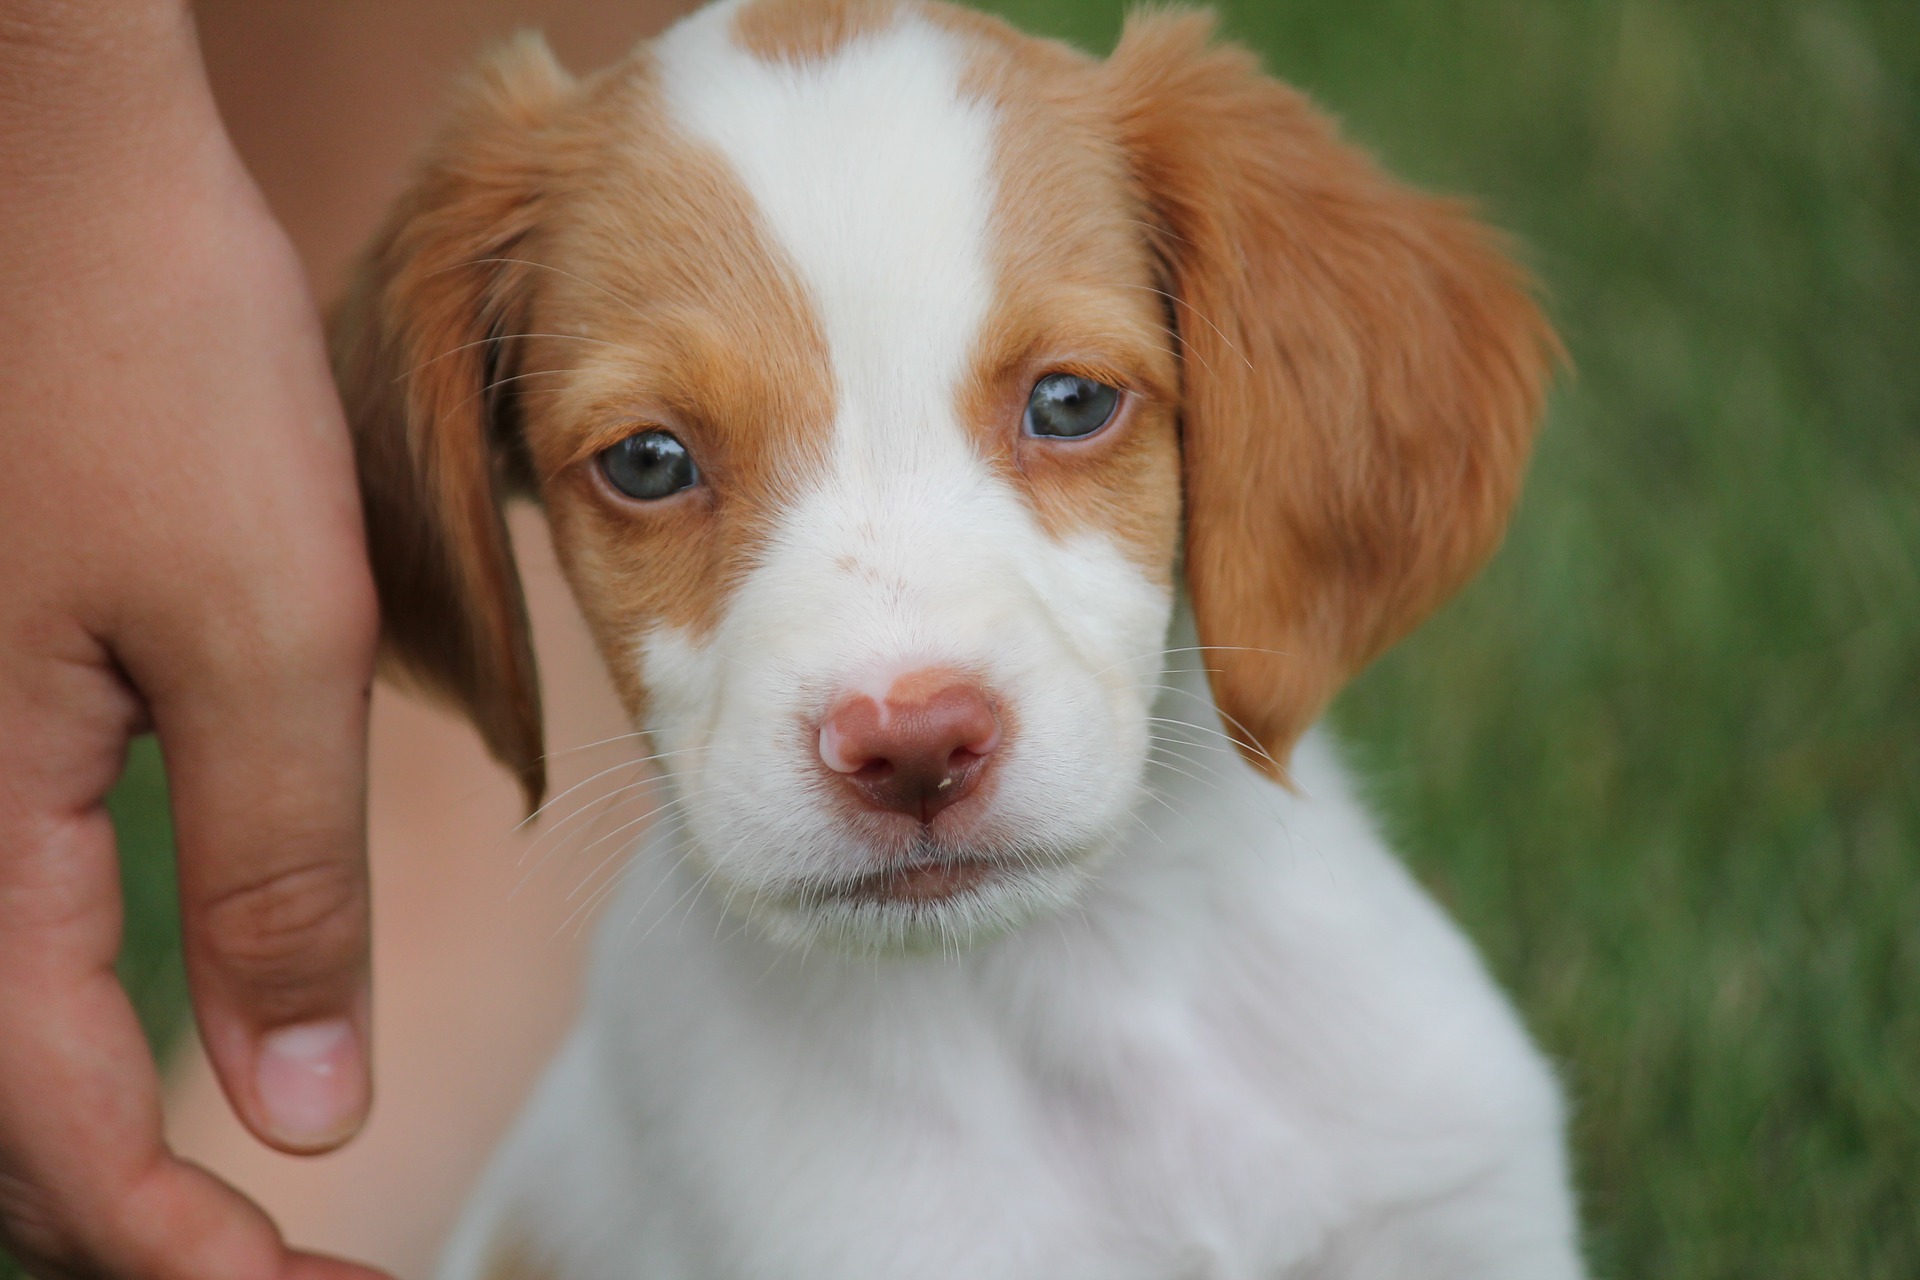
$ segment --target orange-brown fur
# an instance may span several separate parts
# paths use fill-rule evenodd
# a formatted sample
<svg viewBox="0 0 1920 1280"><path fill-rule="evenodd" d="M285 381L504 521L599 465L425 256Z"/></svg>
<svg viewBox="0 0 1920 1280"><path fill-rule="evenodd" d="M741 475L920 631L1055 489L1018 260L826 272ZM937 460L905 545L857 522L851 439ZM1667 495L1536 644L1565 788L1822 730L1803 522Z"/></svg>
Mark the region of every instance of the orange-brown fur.
<svg viewBox="0 0 1920 1280"><path fill-rule="evenodd" d="M533 314L537 330L588 335L590 343L536 338L529 349L554 375L525 414L527 439L560 558L612 668L630 714L637 718L644 698L624 646L658 622L701 635L716 622L729 585L747 569L777 510L823 456L834 412L830 358L803 290L778 248L762 235L751 201L722 162L674 132L654 104L647 77L628 73L616 93L619 131L607 130L599 183L574 192L541 245L562 270L541 289ZM593 455L623 436L648 425L668 428L691 449L708 483L664 502L640 504L619 498L598 474Z"/></svg>
<svg viewBox="0 0 1920 1280"><path fill-rule="evenodd" d="M973 47L964 90L986 99L996 112L995 214L991 229L995 296L963 395L963 420L973 427L982 449L1029 498L1044 528L1056 538L1087 531L1110 537L1152 578L1171 586L1180 510L1177 416L1179 375L1149 247L1133 219L1130 175L1096 93L1099 64L1062 46L1033 40L988 17L944 9L933 12ZM1024 440L1021 415L1034 382L1051 371L1078 373L1128 390L1129 402L1105 431L1083 443Z"/></svg>
<svg viewBox="0 0 1920 1280"><path fill-rule="evenodd" d="M826 60L852 39L884 29L895 19L901 6L900 0L761 0L738 11L732 32L739 45L763 60L800 63Z"/></svg>
<svg viewBox="0 0 1920 1280"><path fill-rule="evenodd" d="M645 698L622 647L653 622L708 628L787 487L820 451L832 418L831 376L824 345L797 281L759 231L751 202L721 162L672 132L651 102L652 78L643 58L575 88L535 41L519 41L489 62L369 255L334 325L340 380L355 429L390 650L403 668L465 709L535 801L543 787L538 691L499 500L516 488L544 502L560 557L630 713L637 718ZM598 474L594 455L623 436L653 426L681 436L713 483L658 504L624 501Z"/></svg>
<svg viewBox="0 0 1920 1280"><path fill-rule="evenodd" d="M521 40L482 67L464 87L449 123L414 182L371 245L332 324L336 375L352 425L388 653L401 669L468 711L493 754L513 769L531 799L544 789L541 710L522 597L498 500L514 484L496 452L489 371L503 366L509 335L520 331L525 269L505 262L544 216L537 194L579 139L556 130L553 117L569 82L537 41Z"/></svg>
<svg viewBox="0 0 1920 1280"><path fill-rule="evenodd" d="M1415 625L1474 571L1499 541L1529 450L1555 345L1517 270L1460 207L1401 188L1346 144L1299 93L1262 75L1249 52L1211 45L1211 18L1192 14L1134 18L1105 69L1106 91L1174 295L1183 353L1182 429L1189 585L1216 696L1252 761L1279 775L1290 747L1345 680Z"/></svg>

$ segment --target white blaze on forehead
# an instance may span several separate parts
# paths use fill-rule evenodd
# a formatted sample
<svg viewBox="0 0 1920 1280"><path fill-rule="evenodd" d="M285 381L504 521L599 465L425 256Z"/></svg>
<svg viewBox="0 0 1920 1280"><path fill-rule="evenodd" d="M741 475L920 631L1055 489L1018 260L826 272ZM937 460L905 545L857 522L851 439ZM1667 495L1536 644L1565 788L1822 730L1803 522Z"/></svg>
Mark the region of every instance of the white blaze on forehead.
<svg viewBox="0 0 1920 1280"><path fill-rule="evenodd" d="M722 4L697 14L668 33L658 45L667 108L683 130L722 154L755 202L766 228L808 288L830 350L837 400L835 451L844 464L871 450L895 430L919 434L954 423L953 398L992 297L987 238L993 193L991 109L960 92L964 52L953 37L907 14L885 29L853 38L824 59L765 60L736 45L731 35L738 4Z"/></svg>
<svg viewBox="0 0 1920 1280"><path fill-rule="evenodd" d="M995 112L963 91L970 47L910 13L819 58L764 60L733 42L737 2L699 12L655 44L665 109L680 131L724 161L756 209L763 241L802 285L826 345L835 399L824 465L791 478L751 567L733 583L715 629L699 636L659 626L635 641L652 723L688 788L682 810L689 837L721 880L777 905L799 884L866 873L875 854L823 795L822 766L837 758L817 730L834 699L862 691L882 704L894 680L910 670L948 667L980 677L1008 717L984 839L1048 859L1103 848L1127 807L1147 748L1144 693L1155 681L1169 598L1110 538L1094 533L1050 539L1022 490L988 465L959 407L994 298ZM1064 899L1072 874L1058 870L1015 889L988 914L1001 921ZM783 930L842 928L799 909Z"/></svg>
<svg viewBox="0 0 1920 1280"><path fill-rule="evenodd" d="M1058 740L1107 717L1054 706L1075 662L1108 673L1156 643L1167 599L1107 537L1049 538L1022 492L988 466L960 413L961 385L971 370L994 298L995 111L962 88L971 51L963 41L904 10L889 26L850 38L828 55L788 61L758 57L732 38L739 3L711 7L682 22L656 44L664 107L680 130L724 159L755 206L766 240L803 284L825 339L834 385L833 433L823 469L792 486L751 571L734 586L714 643L687 643L660 633L641 642L642 672L651 689L678 683L710 690L714 706L686 705L687 716L740 738L728 752L815 700L863 690L880 702L894 676L928 663L976 670L1021 706L1029 740ZM664 719L672 693L655 704Z"/></svg>

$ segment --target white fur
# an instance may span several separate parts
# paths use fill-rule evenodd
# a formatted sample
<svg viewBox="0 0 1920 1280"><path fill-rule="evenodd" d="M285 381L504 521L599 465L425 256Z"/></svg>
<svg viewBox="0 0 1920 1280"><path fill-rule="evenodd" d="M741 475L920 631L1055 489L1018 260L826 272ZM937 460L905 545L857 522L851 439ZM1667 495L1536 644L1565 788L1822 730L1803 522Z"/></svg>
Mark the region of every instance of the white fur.
<svg viewBox="0 0 1920 1280"><path fill-rule="evenodd" d="M496 1161L449 1256L444 1280L475 1280L495 1223L532 1224L536 1254L567 1280L1233 1280L1578 1276L1554 1082L1467 945L1386 851L1317 737L1297 753L1298 798L1263 780L1223 750L1199 677L1180 673L1160 710L1192 724L1185 746L1148 773L1168 805L1143 804L1142 828L1069 911L957 954L857 958L818 949L803 957L740 926L679 862L680 842L665 832L644 849L602 932L587 1012Z"/></svg>
<svg viewBox="0 0 1920 1280"><path fill-rule="evenodd" d="M842 417L841 442L850 454L921 437L909 415L943 402L991 299L987 236L993 193L990 177L994 120L986 106L960 96L961 51L949 36L921 22L902 22L879 35L854 41L825 63L768 62L746 52L729 39L735 4L707 8L670 31L657 45L667 109L681 131L721 152L808 288L831 352L838 393L853 410Z"/></svg>
<svg viewBox="0 0 1920 1280"><path fill-rule="evenodd" d="M1069 900L1125 819L1147 751L1145 716L1172 600L1104 538L1049 539L1023 499L988 469L956 414L961 382L991 299L992 112L960 94L961 51L949 35L911 19L848 46L826 62L797 65L760 61L729 40L729 5L681 23L659 45L666 106L678 127L723 156L757 206L768 234L803 281L828 341L836 407L829 454L816 474L794 478L795 495L753 574L734 591L718 632L700 642L664 628L639 639L638 676L664 694L652 725L680 786L691 857L735 905L781 937L854 946L943 943L1009 927ZM814 885L869 873L873 858L821 799L818 761L796 747L834 696L885 689L893 672L943 665L979 673L1003 704L1017 709L1020 729L996 755L992 824L978 840L1028 864L961 902L931 908L797 904Z"/></svg>
<svg viewBox="0 0 1920 1280"><path fill-rule="evenodd" d="M634 639L633 654L677 795L675 813L641 847L598 940L587 1011L487 1175L447 1253L443 1280L480 1280L504 1235L557 1280L1395 1280L1465 1277L1565 1280L1579 1276L1555 1082L1468 946L1385 849L1317 737L1296 755L1297 796L1256 775L1228 746L1183 625L1167 640L1172 598L1103 537L1049 538L1019 495L983 465L956 416L957 385L990 299L991 113L959 92L960 54L946 35L911 19L808 66L767 65L732 48L727 5L686 21L658 45L669 107L680 127L727 158L812 298L830 348L837 410L828 457L796 486L769 544L709 635L662 628ZM977 671L1019 720L1000 752L982 845L1022 864L952 906L828 908L805 891L870 871L874 856L835 817L808 730L831 698L931 662Z"/></svg>

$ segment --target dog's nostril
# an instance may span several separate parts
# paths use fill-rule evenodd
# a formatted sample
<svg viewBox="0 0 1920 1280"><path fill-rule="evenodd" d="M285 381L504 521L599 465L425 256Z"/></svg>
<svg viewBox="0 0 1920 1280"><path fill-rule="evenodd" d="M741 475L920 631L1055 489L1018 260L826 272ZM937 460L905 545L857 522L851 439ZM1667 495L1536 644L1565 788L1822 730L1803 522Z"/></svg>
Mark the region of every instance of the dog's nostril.
<svg viewBox="0 0 1920 1280"><path fill-rule="evenodd" d="M863 694L850 695L836 703L821 723L818 752L824 765L841 777L865 805L916 816L924 822L972 791L1001 738L1001 727L990 698L977 683L951 672L918 671L895 680L882 700Z"/></svg>

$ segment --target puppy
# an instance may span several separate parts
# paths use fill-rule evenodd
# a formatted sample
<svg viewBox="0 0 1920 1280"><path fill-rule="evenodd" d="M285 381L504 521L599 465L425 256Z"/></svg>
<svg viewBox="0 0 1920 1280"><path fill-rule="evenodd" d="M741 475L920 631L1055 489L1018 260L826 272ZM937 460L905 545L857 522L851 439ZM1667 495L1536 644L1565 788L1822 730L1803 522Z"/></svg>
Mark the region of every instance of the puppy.
<svg viewBox="0 0 1920 1280"><path fill-rule="evenodd" d="M1580 1275L1555 1081L1469 947L1386 850L1313 724L1337 688L1462 584L1497 543L1528 452L1554 344L1518 272L1461 209L1398 187L1197 14L1139 16L1104 63L961 9L913 0L732 0L701 11L606 73L574 81L530 38L488 61L366 258L336 325L337 370L355 430L392 655L463 709L536 802L544 790L540 701L500 503L533 497L633 723L648 735L671 794L606 915L584 1015L486 1175L445 1257L446 1280L1367 1280Z"/></svg>

